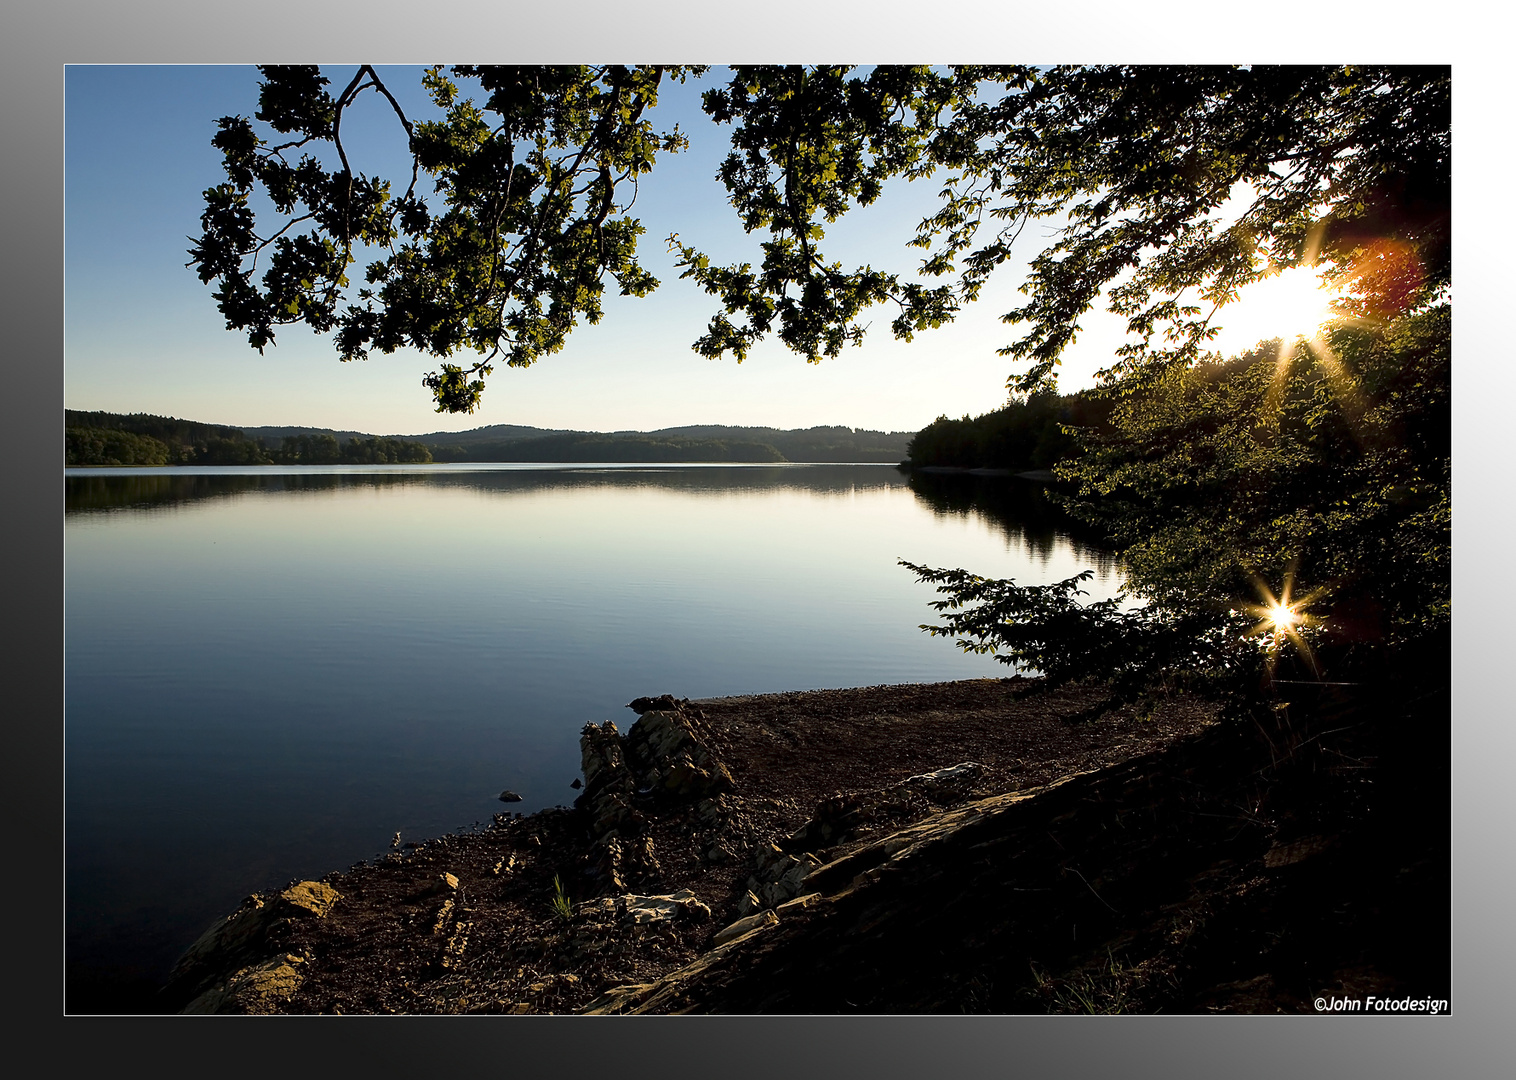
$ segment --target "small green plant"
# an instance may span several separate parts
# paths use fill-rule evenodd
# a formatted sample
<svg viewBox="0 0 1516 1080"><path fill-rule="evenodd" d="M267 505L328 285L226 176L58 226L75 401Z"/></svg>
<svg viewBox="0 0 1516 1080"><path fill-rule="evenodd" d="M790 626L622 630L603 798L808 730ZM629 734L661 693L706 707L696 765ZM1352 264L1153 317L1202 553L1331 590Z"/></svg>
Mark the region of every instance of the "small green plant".
<svg viewBox="0 0 1516 1080"><path fill-rule="evenodd" d="M572 919L572 904L563 887L560 876L556 875L553 880L554 894L551 902L555 914L566 921Z"/></svg>
<svg viewBox="0 0 1516 1080"><path fill-rule="evenodd" d="M1034 1000L1040 1000L1052 1013L1115 1014L1129 1012L1128 985L1137 972L1115 960L1112 950L1108 949L1108 962L1104 970L1072 972L1062 978L1054 977L1032 965L1033 986L1027 995Z"/></svg>

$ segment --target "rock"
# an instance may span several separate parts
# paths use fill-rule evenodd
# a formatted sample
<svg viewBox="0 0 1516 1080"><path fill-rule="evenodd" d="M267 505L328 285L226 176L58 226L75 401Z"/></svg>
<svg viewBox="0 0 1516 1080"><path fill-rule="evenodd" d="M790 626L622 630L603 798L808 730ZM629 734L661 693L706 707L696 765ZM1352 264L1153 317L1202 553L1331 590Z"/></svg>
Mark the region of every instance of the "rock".
<svg viewBox="0 0 1516 1080"><path fill-rule="evenodd" d="M271 931L284 928L293 920L324 917L341 898L337 890L323 881L303 881L290 886L271 899L257 893L247 897L237 911L212 926L183 954L170 973L162 992L163 1001L171 1009L198 999L219 985L225 991L233 972L240 974L265 962L276 947L270 940Z"/></svg>
<svg viewBox="0 0 1516 1080"><path fill-rule="evenodd" d="M659 880L662 875L662 869L655 852L654 843L651 837L644 836L633 839L622 845L623 851L623 867L632 880L639 883L649 883Z"/></svg>
<svg viewBox="0 0 1516 1080"><path fill-rule="evenodd" d="M644 712L627 734L627 754L634 764L646 768L672 756L697 742L688 722L676 711Z"/></svg>
<svg viewBox="0 0 1516 1080"><path fill-rule="evenodd" d="M687 704L688 699L676 699L670 694L665 694L656 698L638 697L626 706L641 715L651 710L676 710Z"/></svg>
<svg viewBox="0 0 1516 1080"><path fill-rule="evenodd" d="M617 905L624 917L639 925L672 920L681 916L697 921L703 921L711 917L711 910L689 890L685 889L666 895L645 896L630 894L618 898Z"/></svg>
<svg viewBox="0 0 1516 1080"><path fill-rule="evenodd" d="M581 780L576 777L569 786L573 789L581 789L583 785Z"/></svg>
<svg viewBox="0 0 1516 1080"><path fill-rule="evenodd" d="M730 772L706 747L702 715L684 708L684 704L668 695L658 699L639 699L632 704L641 714L624 738L612 722L585 725L580 740L584 786L575 804L587 816L592 848L585 861L602 888L617 892L656 887L663 873L646 835L646 814L655 813L670 800L702 799L699 820L709 828L724 827L731 812L720 796L736 787ZM717 860L727 858L730 850L706 838L695 839L694 856L705 852Z"/></svg>
<svg viewBox="0 0 1516 1080"><path fill-rule="evenodd" d="M757 861L758 871L748 879L748 891L739 903L739 911L775 907L801 894L807 877L822 864L815 856L803 853L799 856L786 854L770 844L759 850Z"/></svg>
<svg viewBox="0 0 1516 1080"><path fill-rule="evenodd" d="M736 785L724 763L715 763L711 768L702 768L689 760L678 760L670 766L661 781L661 788L670 794L683 798L687 798L732 791Z"/></svg>
<svg viewBox="0 0 1516 1080"><path fill-rule="evenodd" d="M727 767L714 757L707 746L704 725L695 714L678 709L643 712L626 736L626 761L635 774L639 789L658 791L681 798L709 797L732 791L736 786Z"/></svg>
<svg viewBox="0 0 1516 1080"><path fill-rule="evenodd" d="M632 791L632 779L627 770L621 735L613 722L607 721L602 725L587 724L582 731L580 740L582 765L587 797L596 790L608 787Z"/></svg>
<svg viewBox="0 0 1516 1080"><path fill-rule="evenodd" d="M962 762L954 766L911 777L901 783L903 787L914 788L937 803L950 803L958 801L965 797L974 783L982 779L986 772L985 766L973 762Z"/></svg>
<svg viewBox="0 0 1516 1080"><path fill-rule="evenodd" d="M606 896L581 902L573 906L573 912L576 918L591 920L615 916L618 898Z"/></svg>
<svg viewBox="0 0 1516 1080"><path fill-rule="evenodd" d="M468 943L468 935L473 925L468 922L459 922L452 933L446 940L436 959L436 966L443 970L455 969L461 962Z"/></svg>
<svg viewBox="0 0 1516 1080"><path fill-rule="evenodd" d="M772 911L765 911L740 919L717 932L712 939L712 947L719 947L755 932L778 924L780 918Z"/></svg>
<svg viewBox="0 0 1516 1080"><path fill-rule="evenodd" d="M418 895L422 896L433 895L440 893L448 893L456 890L459 886L459 879L451 873L443 873L423 888Z"/></svg>
<svg viewBox="0 0 1516 1080"><path fill-rule="evenodd" d="M434 919L431 931L433 935L441 933L452 921L455 914L455 901L449 897L442 905Z"/></svg>
<svg viewBox="0 0 1516 1080"><path fill-rule="evenodd" d="M704 826L708 828L719 828L731 818L732 808L723 796L719 795L714 798L702 799L696 806L695 811L697 820Z"/></svg>
<svg viewBox="0 0 1516 1080"><path fill-rule="evenodd" d="M647 886L658 881L662 873L651 837L623 840L614 836L604 840L600 846L600 854L593 864L594 874L604 888L616 892L625 892L634 886Z"/></svg>
<svg viewBox="0 0 1516 1080"><path fill-rule="evenodd" d="M604 844L613 838L621 836L634 836L642 830L644 819L641 813L631 805L630 799L624 794L607 792L596 800L592 810L590 827L587 832L600 844Z"/></svg>
<svg viewBox="0 0 1516 1080"><path fill-rule="evenodd" d="M595 846L599 858L594 858L588 872L598 881L600 890L618 893L626 891L628 887L625 877L623 850L619 839L613 835L609 837L603 837Z"/></svg>
<svg viewBox="0 0 1516 1080"><path fill-rule="evenodd" d="M812 892L794 898L779 905L773 911L782 917L784 913L799 909L803 909L815 906L820 901L820 893Z"/></svg>
<svg viewBox="0 0 1516 1080"><path fill-rule="evenodd" d="M185 1014L214 1014L218 1013L267 1014L277 1012L279 1006L293 996L304 980L303 957L292 954L286 954L240 969L223 982L200 994L180 1011Z"/></svg>
<svg viewBox="0 0 1516 1080"><path fill-rule="evenodd" d="M286 917L291 914L306 914L322 919L340 899L340 895L336 889L325 883L317 881L304 881L291 886L282 891L278 898L282 905L288 908L282 915Z"/></svg>
<svg viewBox="0 0 1516 1080"><path fill-rule="evenodd" d="M210 928L190 946L176 964L169 978L169 986L192 977L191 973L206 969L200 973L207 976L225 972L234 961L251 959L262 944L268 928L275 919L269 909L269 902L259 893L244 898L238 910Z"/></svg>
<svg viewBox="0 0 1516 1080"><path fill-rule="evenodd" d="M755 876L762 880L771 880L766 875L767 870L778 862L786 857L784 849L771 842L764 842L757 845L754 849L753 860L755 868Z"/></svg>
<svg viewBox="0 0 1516 1080"><path fill-rule="evenodd" d="M927 794L916 784L903 782L885 789L860 793L838 793L820 802L807 825L781 841L786 849L813 852L849 841L868 828L884 825L893 826L930 810ZM958 781L944 781L941 791L946 792L951 788L952 797L945 801L957 801L967 790L951 786Z"/></svg>
<svg viewBox="0 0 1516 1080"><path fill-rule="evenodd" d="M850 837L856 828L864 821L863 800L859 795L839 793L820 802L807 825L786 839L786 846L811 851L838 843Z"/></svg>
<svg viewBox="0 0 1516 1080"><path fill-rule="evenodd" d="M654 983L632 983L611 988L590 1002L582 1011L587 1014L614 1013L623 1002L635 1001L653 989Z"/></svg>
<svg viewBox="0 0 1516 1080"><path fill-rule="evenodd" d="M575 805L587 811L590 819L589 833L600 844L615 836L629 836L641 831L642 817L630 803L636 788L636 780L626 762L622 739L614 724L608 721L602 725L587 724L580 735L581 755L585 786Z"/></svg>
<svg viewBox="0 0 1516 1080"><path fill-rule="evenodd" d="M580 984L581 980L579 976L571 974L552 974L526 985L525 992L540 1006L546 1003L541 1000L545 998L556 998L566 990L571 990Z"/></svg>
<svg viewBox="0 0 1516 1080"><path fill-rule="evenodd" d="M721 840L717 840L706 848L702 855L703 860L714 865L729 865L737 861L737 857L730 847Z"/></svg>
<svg viewBox="0 0 1516 1080"><path fill-rule="evenodd" d="M821 860L807 853L803 853L799 856L790 856L790 864L784 866L777 882L793 890L797 889L811 873L821 865Z"/></svg>
<svg viewBox="0 0 1516 1080"><path fill-rule="evenodd" d="M523 796L511 790L507 789L502 791L498 797L500 801L509 803L523 801Z"/></svg>

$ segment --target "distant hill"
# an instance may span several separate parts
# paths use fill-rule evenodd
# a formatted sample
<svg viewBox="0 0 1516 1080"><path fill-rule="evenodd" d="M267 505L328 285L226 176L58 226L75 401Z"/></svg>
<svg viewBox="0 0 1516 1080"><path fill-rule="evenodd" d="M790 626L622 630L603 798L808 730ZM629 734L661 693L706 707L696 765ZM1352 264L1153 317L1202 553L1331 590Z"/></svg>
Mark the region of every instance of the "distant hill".
<svg viewBox="0 0 1516 1080"><path fill-rule="evenodd" d="M494 425L462 432L440 432L406 437L427 445L436 461L603 461L864 462L897 463L905 457L913 432L888 432L833 426L793 429L715 425L674 427L647 432L628 430L607 433L543 429L512 425Z"/></svg>
<svg viewBox="0 0 1516 1080"><path fill-rule="evenodd" d="M487 444L497 444L550 435L574 434L564 429L546 429L519 425L502 424L482 427L460 432L438 432L408 437L430 445L450 444L469 447Z"/></svg>
<svg viewBox="0 0 1516 1080"><path fill-rule="evenodd" d="M271 445L276 444L286 437L317 436L330 435L340 440L357 439L362 440L374 437L368 433L309 427L287 426L263 426L261 427L240 429L250 438Z"/></svg>
<svg viewBox="0 0 1516 1080"><path fill-rule="evenodd" d="M429 449L419 442L310 428L263 429L263 435L251 435L243 429L151 415L65 410L65 463L66 467L115 466L308 464L378 464L425 463L432 460Z"/></svg>
<svg viewBox="0 0 1516 1080"><path fill-rule="evenodd" d="M706 440L665 437L660 434L566 432L502 442L481 443L470 447L437 444L429 446L434 460L449 462L593 462L782 463L790 460L771 445L737 440Z"/></svg>
<svg viewBox="0 0 1516 1080"><path fill-rule="evenodd" d="M905 458L913 433L821 426L804 429L701 425L641 431L593 432L503 424L462 431L380 437L361 432L297 426L263 426L244 429L141 414L66 411L67 464L72 465L326 463L407 462L593 462L865 462L896 463Z"/></svg>

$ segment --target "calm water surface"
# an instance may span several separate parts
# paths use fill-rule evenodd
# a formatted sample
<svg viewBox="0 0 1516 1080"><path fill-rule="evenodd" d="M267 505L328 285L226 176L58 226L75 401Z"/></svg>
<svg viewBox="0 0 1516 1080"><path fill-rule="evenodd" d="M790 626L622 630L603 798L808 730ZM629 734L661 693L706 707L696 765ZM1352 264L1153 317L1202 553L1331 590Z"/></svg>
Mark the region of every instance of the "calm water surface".
<svg viewBox="0 0 1516 1080"><path fill-rule="evenodd" d="M384 853L395 831L411 841L489 821L503 787L523 794L522 813L573 801L580 727L613 718L625 730L632 697L670 692L688 698L1005 675L1006 667L921 633L934 592L896 564L897 558L1035 583L1096 569L1091 596L1112 595L1119 581L1110 559L1050 525L1034 487L997 485L988 501L960 482L923 480L919 492L890 466L518 466L73 470L66 475L66 863L70 1009L130 1011L194 936L248 895Z"/></svg>

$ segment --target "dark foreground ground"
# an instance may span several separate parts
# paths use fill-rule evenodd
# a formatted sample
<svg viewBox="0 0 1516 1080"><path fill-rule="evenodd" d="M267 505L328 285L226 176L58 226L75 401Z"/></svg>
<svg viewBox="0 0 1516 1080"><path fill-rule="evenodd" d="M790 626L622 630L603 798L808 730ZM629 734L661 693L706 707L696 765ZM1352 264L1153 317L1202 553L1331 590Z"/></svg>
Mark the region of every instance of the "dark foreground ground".
<svg viewBox="0 0 1516 1080"><path fill-rule="evenodd" d="M1384 737L1440 706L1425 702L1389 717L1359 702L1311 707L1336 728L1287 736L1214 722L1214 710L1192 698L1161 701L1145 716L1124 711L1082 720L1102 699L1095 687L1045 692L1033 681L1014 679L783 694L700 702L640 699L631 730L585 729L585 788L575 809L500 817L485 831L444 837L270 896L252 897L190 950L160 997L165 1011L325 1013L744 1012L1311 1012L1316 996L1450 996L1445 734L1415 755L1385 752Z"/></svg>

